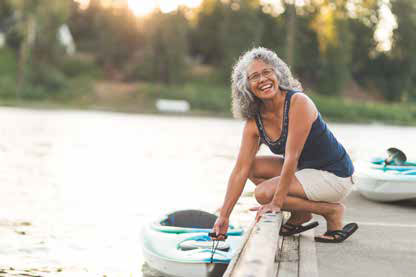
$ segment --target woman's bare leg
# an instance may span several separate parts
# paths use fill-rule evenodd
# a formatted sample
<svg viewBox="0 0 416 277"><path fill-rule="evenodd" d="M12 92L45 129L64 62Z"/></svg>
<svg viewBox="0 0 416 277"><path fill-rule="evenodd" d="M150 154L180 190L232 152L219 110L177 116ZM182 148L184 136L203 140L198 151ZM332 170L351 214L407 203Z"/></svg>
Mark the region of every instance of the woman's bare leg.
<svg viewBox="0 0 416 277"><path fill-rule="evenodd" d="M282 170L284 159L278 156L257 156L253 164L249 177L250 180L257 186L264 183L266 181L275 177L280 176ZM312 219L312 216L310 212L302 211L291 211L291 216L287 223L298 225L304 223ZM301 192L298 193L303 194L306 200L306 195L303 191L303 188L301 188Z"/></svg>
<svg viewBox="0 0 416 277"><path fill-rule="evenodd" d="M257 185L267 180L280 175L282 170L284 160L280 157L276 156L257 156L254 161L250 172L249 179L256 185Z"/></svg>
<svg viewBox="0 0 416 277"><path fill-rule="evenodd" d="M344 205L337 203L320 202L308 200L304 191L299 181L295 176L294 182L290 185L288 195L282 209L292 212L314 213L323 216L327 222L327 230L337 230L342 229L343 224ZM280 177L274 177L260 184L256 187L255 194L257 201L261 204L267 204L272 200L276 189L280 181Z"/></svg>

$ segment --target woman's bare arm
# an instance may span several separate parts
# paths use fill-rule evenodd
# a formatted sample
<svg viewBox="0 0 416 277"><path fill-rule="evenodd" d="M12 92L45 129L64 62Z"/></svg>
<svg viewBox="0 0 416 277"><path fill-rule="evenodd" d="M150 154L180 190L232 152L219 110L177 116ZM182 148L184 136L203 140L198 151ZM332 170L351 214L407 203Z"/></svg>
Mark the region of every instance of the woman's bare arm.
<svg viewBox="0 0 416 277"><path fill-rule="evenodd" d="M228 181L228 185L226 194L222 208L221 207L220 217L228 218L230 215L235 204L239 198L243 190L249 175L251 167L259 147L258 144L259 137L256 124L255 124L254 120L248 120L245 125L243 133L242 143L241 144L239 154L236 163Z"/></svg>
<svg viewBox="0 0 416 277"><path fill-rule="evenodd" d="M246 124L244 128L242 141L237 161L231 174L229 180L226 194L223 205L220 212L220 215L217 219L213 227L213 231L216 235L215 240L223 240L224 236L227 232L229 224L229 217L233 209L243 190L251 169L253 161L259 147L258 143L259 137L257 129L254 120L247 120Z"/></svg>
<svg viewBox="0 0 416 277"><path fill-rule="evenodd" d="M292 97L291 107L289 114L289 129L285 152L285 157L282 169L280 181L278 188L271 203L281 208L286 198L291 183L298 165L298 161L309 133L312 125L317 115L317 111L315 106L311 100L304 94L297 94Z"/></svg>

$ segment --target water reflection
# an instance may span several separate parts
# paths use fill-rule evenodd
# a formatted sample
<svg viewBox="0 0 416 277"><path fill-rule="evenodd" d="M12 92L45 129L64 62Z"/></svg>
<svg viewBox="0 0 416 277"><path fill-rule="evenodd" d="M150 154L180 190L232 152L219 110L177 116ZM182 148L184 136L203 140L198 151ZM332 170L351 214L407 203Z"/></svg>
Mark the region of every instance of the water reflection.
<svg viewBox="0 0 416 277"><path fill-rule="evenodd" d="M243 122L228 119L117 114L102 112L58 111L40 111L20 109L2 108L0 112L0 152L2 156L0 168L0 193L4 196L0 204L0 259L7 272L31 269L45 276L56 272L90 276L104 275L111 276L139 276L143 262L139 242L139 234L142 224L162 213L178 209L194 208L215 211L222 203L226 183L239 147ZM395 146L405 151L410 159L416 157L413 128L376 125L330 124L333 131L351 154L353 159L367 158L376 152L381 153L390 146ZM238 212L234 214L234 221L244 224L253 217L245 208L255 203L250 197L244 197L236 208ZM246 192L253 189L253 185L247 185ZM264 147L262 153L269 153Z"/></svg>

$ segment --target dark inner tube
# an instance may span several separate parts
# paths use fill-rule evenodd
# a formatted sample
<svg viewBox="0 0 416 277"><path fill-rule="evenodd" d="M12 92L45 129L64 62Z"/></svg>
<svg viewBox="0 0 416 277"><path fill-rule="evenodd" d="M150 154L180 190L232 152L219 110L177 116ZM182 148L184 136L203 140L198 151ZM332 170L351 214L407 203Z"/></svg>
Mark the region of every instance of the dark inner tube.
<svg viewBox="0 0 416 277"><path fill-rule="evenodd" d="M208 229L212 228L217 218L217 216L213 214L204 211L198 210L182 210L169 214L167 220L161 222L162 225L167 226L180 227L187 228Z"/></svg>

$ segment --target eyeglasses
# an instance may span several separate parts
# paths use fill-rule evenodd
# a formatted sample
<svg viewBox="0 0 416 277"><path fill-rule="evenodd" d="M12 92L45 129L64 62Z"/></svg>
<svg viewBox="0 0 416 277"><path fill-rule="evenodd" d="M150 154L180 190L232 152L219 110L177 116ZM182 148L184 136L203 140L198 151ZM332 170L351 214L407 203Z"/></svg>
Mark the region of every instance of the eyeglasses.
<svg viewBox="0 0 416 277"><path fill-rule="evenodd" d="M266 68L268 69L264 69L261 73L256 73L258 72L251 74L253 75L248 76L248 81L252 83L256 83L260 80L261 76L268 78L272 76L272 73L275 71L271 68Z"/></svg>

